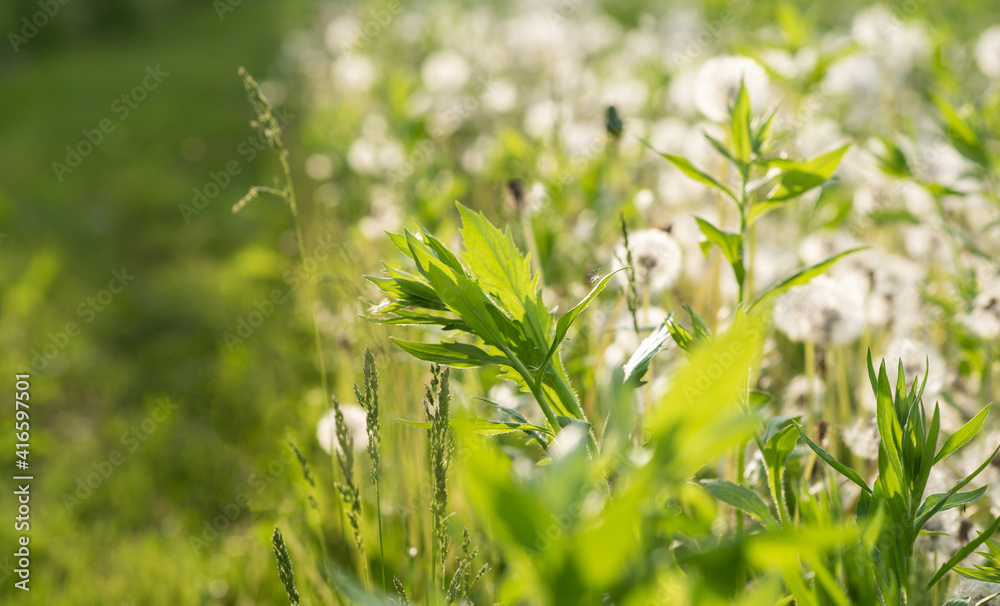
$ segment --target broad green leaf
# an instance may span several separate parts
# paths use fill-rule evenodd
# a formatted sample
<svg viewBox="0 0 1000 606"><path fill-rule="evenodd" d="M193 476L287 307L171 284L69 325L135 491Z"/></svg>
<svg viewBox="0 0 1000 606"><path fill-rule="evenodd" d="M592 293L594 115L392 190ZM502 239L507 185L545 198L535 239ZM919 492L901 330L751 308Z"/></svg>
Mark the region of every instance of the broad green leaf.
<svg viewBox="0 0 1000 606"><path fill-rule="evenodd" d="M408 354L421 360L457 368L471 368L492 364L509 365L510 361L503 357L492 355L477 346L455 342L425 343L405 341L391 336L390 340Z"/></svg>
<svg viewBox="0 0 1000 606"><path fill-rule="evenodd" d="M800 436L805 442L818 456L842 475L862 488L867 493L871 495L872 491L855 471L838 461L818 445L811 441L799 425L795 422L795 426L798 431Z"/></svg>
<svg viewBox="0 0 1000 606"><path fill-rule="evenodd" d="M742 169L749 163L752 152L752 146L750 124L750 100L745 85L741 79L739 91L732 110L732 135L734 155Z"/></svg>
<svg viewBox="0 0 1000 606"><path fill-rule="evenodd" d="M643 139L639 139L643 144L650 149L673 164L687 176L722 192L735 202L739 202L731 190L706 173L700 170L683 157L665 153L659 152L653 148L649 142Z"/></svg>
<svg viewBox="0 0 1000 606"><path fill-rule="evenodd" d="M533 343L543 352L547 348L551 337L552 316L542 302L537 286L538 275L532 276L529 257L522 255L514 242L509 230L505 233L496 227L480 213L471 211L457 202L463 225L461 232L465 249L463 257L480 288L497 299L505 310L523 325Z"/></svg>
<svg viewBox="0 0 1000 606"><path fill-rule="evenodd" d="M843 156L851 145L847 144L836 149L806 161L799 163L792 168L787 169L781 174L778 187L774 194L769 197L768 201L783 201L797 197L827 181L837 169Z"/></svg>
<svg viewBox="0 0 1000 606"><path fill-rule="evenodd" d="M942 566L927 585L928 589L932 587L949 571L970 554L980 545L993 536L1000 524L1000 517L997 517L984 532L980 533L978 537L966 545L959 549L957 553Z"/></svg>
<svg viewBox="0 0 1000 606"><path fill-rule="evenodd" d="M760 305L767 304L794 286L807 283L817 276L822 274L832 265L845 256L863 250L868 247L857 247L837 254L821 262L802 270L783 280L769 289L751 306L751 310Z"/></svg>
<svg viewBox="0 0 1000 606"><path fill-rule="evenodd" d="M929 505L923 514L915 520L914 524L915 530L921 529L937 512L941 510L948 501L962 488L963 488L979 475L993 460L1000 451L1000 445L984 461L979 467L954 486L940 499L934 503Z"/></svg>
<svg viewBox="0 0 1000 606"><path fill-rule="evenodd" d="M988 405L967 423L960 428L948 438L934 459L934 464L936 464L963 446L976 436L983 425L992 405Z"/></svg>
<svg viewBox="0 0 1000 606"><path fill-rule="evenodd" d="M700 482L701 486L715 498L756 518L770 528L777 528L778 525L767 506L757 494L748 488L725 480L707 479Z"/></svg>
<svg viewBox="0 0 1000 606"><path fill-rule="evenodd" d="M738 404L759 356L767 325L763 315L742 313L737 315L731 328L691 351L688 362L672 375L669 388L659 405L652 406L646 418L652 444L656 444L653 456L656 464L645 466L663 473L687 477L712 457L717 456L736 443L748 439L756 430L758 421L754 415L740 410Z"/></svg>

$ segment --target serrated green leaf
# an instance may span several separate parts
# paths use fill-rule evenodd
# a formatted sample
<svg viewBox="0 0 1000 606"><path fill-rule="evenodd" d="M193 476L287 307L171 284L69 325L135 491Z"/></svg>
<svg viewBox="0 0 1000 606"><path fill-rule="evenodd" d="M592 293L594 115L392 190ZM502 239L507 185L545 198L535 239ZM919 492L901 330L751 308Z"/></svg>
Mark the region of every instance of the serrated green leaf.
<svg viewBox="0 0 1000 606"><path fill-rule="evenodd" d="M469 344L453 342L425 343L405 341L391 336L390 340L408 354L421 360L452 367L461 368L468 368L479 367L490 364L510 365L510 361L501 356L491 355L479 347Z"/></svg>

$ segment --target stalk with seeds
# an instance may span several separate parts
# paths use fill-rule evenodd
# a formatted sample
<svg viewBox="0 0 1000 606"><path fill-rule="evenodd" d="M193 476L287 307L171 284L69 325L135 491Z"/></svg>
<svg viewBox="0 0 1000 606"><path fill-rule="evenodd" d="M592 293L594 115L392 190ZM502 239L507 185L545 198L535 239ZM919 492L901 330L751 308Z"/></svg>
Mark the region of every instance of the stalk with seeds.
<svg viewBox="0 0 1000 606"><path fill-rule="evenodd" d="M386 583L382 526L380 487L381 455L381 444L378 389L378 376L374 358L370 348L366 348L364 356L364 393L360 391L356 383L354 387L355 394L359 404L366 411L366 429L368 437L368 452L371 462L370 477L376 491L376 497L379 537L380 561L383 587L387 587Z"/></svg>
<svg viewBox="0 0 1000 606"><path fill-rule="evenodd" d="M447 486L447 472L453 450L453 445L449 432L449 407L450 403L449 370L436 364L431 365L432 376L430 384L426 386L423 404L427 421L430 425L429 431L430 451L430 464L432 476L432 493L431 510L433 523L432 582L435 586L436 570L440 566L442 570L442 589L444 581L444 571L449 547L448 542L447 522L449 517L446 513L448 497Z"/></svg>
<svg viewBox="0 0 1000 606"><path fill-rule="evenodd" d="M289 598L291 606L299 606L300 602L300 597L294 583L294 574L290 558L281 533L276 526L272 536L272 544L277 563L279 577L285 588Z"/></svg>
<svg viewBox="0 0 1000 606"><path fill-rule="evenodd" d="M344 479L337 486L342 501L347 506L346 515L352 529L354 541L358 552L359 564L364 570L366 581L366 586L370 586L363 539L361 531L361 517L360 488L354 479L354 440L348 428L338 400L333 398L337 444L338 448L333 448Z"/></svg>
<svg viewBox="0 0 1000 606"><path fill-rule="evenodd" d="M304 271L307 266L303 231L288 158L289 154L283 140L282 126L269 101L264 95L258 82L241 66L238 70L257 118L250 125L260 132L278 157L282 172L282 180L276 179L276 187L254 186L232 208L233 213L239 212L250 202L262 194L268 194L284 200L288 205L293 218L301 266ZM315 309L311 278L307 276L304 282L306 298L313 329L314 343L321 382L323 401L330 402L330 395L321 339ZM346 539L343 509L338 499L338 511L341 529L342 540L346 545ZM337 483L336 468L334 464L334 482Z"/></svg>
<svg viewBox="0 0 1000 606"><path fill-rule="evenodd" d="M393 581L394 586L399 596L401 606L409 606L410 604L405 589L402 584L402 583L398 577L394 576Z"/></svg>
<svg viewBox="0 0 1000 606"><path fill-rule="evenodd" d="M636 278L631 249L629 245L629 233L627 224L623 212L619 215L624 248L626 256L625 263L625 269L627 280L627 285L623 288L625 295L627 305L632 318L633 327L637 337L639 336L640 332L637 313L638 311L638 294L636 284Z"/></svg>

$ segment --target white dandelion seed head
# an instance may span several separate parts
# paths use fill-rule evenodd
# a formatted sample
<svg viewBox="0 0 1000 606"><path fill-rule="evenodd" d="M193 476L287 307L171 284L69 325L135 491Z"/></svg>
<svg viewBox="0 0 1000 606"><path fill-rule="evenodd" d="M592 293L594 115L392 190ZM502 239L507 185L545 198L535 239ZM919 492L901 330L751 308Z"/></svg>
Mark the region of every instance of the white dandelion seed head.
<svg viewBox="0 0 1000 606"><path fill-rule="evenodd" d="M462 55L450 50L442 50L430 55L424 62L421 69L421 75L424 86L427 90L437 93L452 93L461 89L470 78L470 68L468 62Z"/></svg>
<svg viewBox="0 0 1000 606"><path fill-rule="evenodd" d="M353 440L354 451L361 451L366 449L368 445L368 439L366 423L366 413L360 406L351 404L339 404L349 433ZM336 434L335 412L331 410L318 421L316 436L323 450L331 454L334 448L339 452L343 452Z"/></svg>
<svg viewBox="0 0 1000 606"><path fill-rule="evenodd" d="M661 229L645 229L629 233L629 249L638 287L648 290L652 294L657 294L672 287L679 277L682 265L682 253L679 245L671 235ZM615 248L614 259L623 264L627 263L627 254L623 241ZM625 271L618 274L620 284L626 283Z"/></svg>
<svg viewBox="0 0 1000 606"><path fill-rule="evenodd" d="M741 80L746 88L753 107L757 108L766 107L769 99L769 79L764 69L755 61L749 58L736 56L723 56L708 60L700 69L694 82L694 100L698 110L709 119L718 122L725 121L729 114L729 110L739 91Z"/></svg>
<svg viewBox="0 0 1000 606"><path fill-rule="evenodd" d="M873 419L869 420L859 419L853 424L844 429L842 435L845 444L854 455L866 460L871 461L877 459L880 439L877 424Z"/></svg>
<svg viewBox="0 0 1000 606"><path fill-rule="evenodd" d="M997 339L1000 335L1000 281L996 281L985 288L973 300L970 311L959 316L959 320L963 325L968 330L979 338L987 341Z"/></svg>
<svg viewBox="0 0 1000 606"><path fill-rule="evenodd" d="M932 344L903 337L897 337L887 347L883 357L891 387L895 389L898 378L898 364L902 360L908 391L916 378L918 387L922 382L926 372L927 381L923 397L924 402L932 407L934 401L944 384L946 373L946 368L944 360L938 348Z"/></svg>
<svg viewBox="0 0 1000 606"><path fill-rule="evenodd" d="M367 92L375 81L378 71L374 62L366 56L358 54L344 54L336 59L331 68L331 74L339 89L346 93L356 94Z"/></svg>
<svg viewBox="0 0 1000 606"><path fill-rule="evenodd" d="M975 47L977 65L984 74L992 78L1000 78L1000 25L995 25L983 31Z"/></svg>
<svg viewBox="0 0 1000 606"><path fill-rule="evenodd" d="M801 342L812 342L823 345L844 345L857 339L865 329L864 293L855 286L822 274L806 284L794 287L780 298L775 308L774 319L777 329L792 341Z"/></svg>
<svg viewBox="0 0 1000 606"><path fill-rule="evenodd" d="M823 381L818 377L814 376L811 381L807 375L800 375L793 378L784 389L782 396L783 407L782 412L786 414L792 414L804 416L811 412L816 412L820 410L825 399L826 387Z"/></svg>

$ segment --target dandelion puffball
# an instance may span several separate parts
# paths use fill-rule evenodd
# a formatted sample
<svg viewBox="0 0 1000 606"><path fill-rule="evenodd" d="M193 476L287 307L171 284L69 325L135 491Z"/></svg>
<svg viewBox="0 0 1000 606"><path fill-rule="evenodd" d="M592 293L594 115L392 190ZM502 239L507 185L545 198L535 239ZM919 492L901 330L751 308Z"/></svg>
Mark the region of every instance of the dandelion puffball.
<svg viewBox="0 0 1000 606"><path fill-rule="evenodd" d="M754 107L761 107L766 103L769 90L769 79L764 69L755 61L746 57L730 56L712 58L702 66L697 75L694 86L695 103L699 111L709 119L719 122L726 120L729 114L729 109L737 96L742 80Z"/></svg>
<svg viewBox="0 0 1000 606"><path fill-rule="evenodd" d="M959 320L968 330L979 338L987 341L995 339L1000 335L1000 281L979 293L973 301L971 311L960 316Z"/></svg>
<svg viewBox="0 0 1000 606"><path fill-rule="evenodd" d="M615 249L615 258L622 263L626 263L630 251L638 287L648 289L650 293L658 293L672 287L679 276L682 265L682 253L679 245L671 235L661 229L646 229L629 233L629 250L625 251L624 242ZM623 281L626 272L622 272L618 274Z"/></svg>
<svg viewBox="0 0 1000 606"><path fill-rule="evenodd" d="M819 276L808 283L791 289L780 298L775 308L774 315L775 327L794 342L812 342L824 345L841 345L853 342L860 336L865 327L864 292L853 285L827 276Z"/></svg>
<svg viewBox="0 0 1000 606"><path fill-rule="evenodd" d="M360 406L348 404L340 404L340 408L344 418L349 433L353 440L353 451L360 451L366 449L368 445L368 439L366 423L366 413ZM332 410L322 417L317 426L317 438L324 451L332 454L332 449L336 448L338 452L342 452L336 433L335 411Z"/></svg>
<svg viewBox="0 0 1000 606"><path fill-rule="evenodd" d="M989 28L982 33L976 45L976 60L980 70L986 75L992 78L1000 78L1000 24Z"/></svg>

